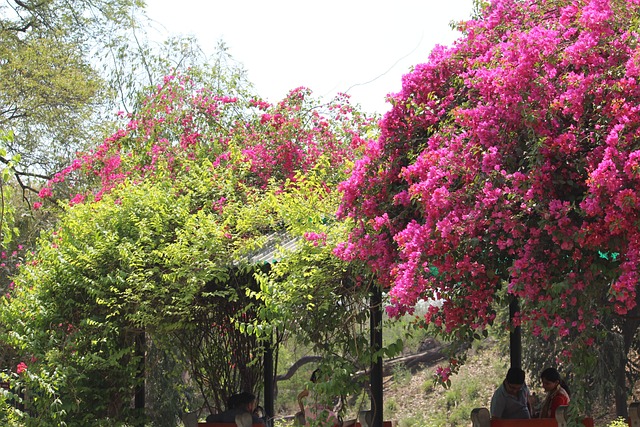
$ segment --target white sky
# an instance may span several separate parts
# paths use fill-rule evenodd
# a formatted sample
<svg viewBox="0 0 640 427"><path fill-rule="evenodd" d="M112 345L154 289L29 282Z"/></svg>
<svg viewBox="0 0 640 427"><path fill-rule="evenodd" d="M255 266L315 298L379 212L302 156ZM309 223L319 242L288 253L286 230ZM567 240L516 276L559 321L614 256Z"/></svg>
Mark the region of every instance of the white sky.
<svg viewBox="0 0 640 427"><path fill-rule="evenodd" d="M301 86L309 87L317 97L331 97L338 92L349 92L353 104L360 104L365 111L383 113L389 109L384 96L401 91L401 77L413 66L426 61L431 50L437 44L449 45L460 35L450 29L449 22L469 19L472 8L472 0L276 0L147 0L147 14L168 35L195 35L207 54L213 54L218 40L223 40L229 48L229 53L247 69L249 80L254 84L259 95L273 103L282 99L289 90Z"/></svg>

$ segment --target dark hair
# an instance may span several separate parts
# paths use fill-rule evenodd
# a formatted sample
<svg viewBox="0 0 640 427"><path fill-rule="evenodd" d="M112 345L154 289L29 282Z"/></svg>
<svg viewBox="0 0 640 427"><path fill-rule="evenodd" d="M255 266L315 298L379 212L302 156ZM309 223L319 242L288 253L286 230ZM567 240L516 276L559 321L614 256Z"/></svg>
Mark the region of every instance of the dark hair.
<svg viewBox="0 0 640 427"><path fill-rule="evenodd" d="M243 392L230 396L227 402L227 408L228 410L247 405L252 402L256 400L256 396L249 392Z"/></svg>
<svg viewBox="0 0 640 427"><path fill-rule="evenodd" d="M570 395L570 391L568 386L557 370L557 369L549 367L541 372L540 377L541 379L553 382L559 382L560 386L566 391L568 395Z"/></svg>
<svg viewBox="0 0 640 427"><path fill-rule="evenodd" d="M511 367L508 371L506 377L506 381L510 384L521 385L525 383L525 373L522 369L514 367Z"/></svg>

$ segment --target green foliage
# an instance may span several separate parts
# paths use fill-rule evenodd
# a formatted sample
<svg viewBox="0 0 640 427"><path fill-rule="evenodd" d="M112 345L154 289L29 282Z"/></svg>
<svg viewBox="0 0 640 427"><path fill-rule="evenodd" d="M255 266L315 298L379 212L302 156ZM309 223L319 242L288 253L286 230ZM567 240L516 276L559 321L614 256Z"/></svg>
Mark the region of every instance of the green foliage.
<svg viewBox="0 0 640 427"><path fill-rule="evenodd" d="M0 162L8 166L3 169L2 236L6 248L6 239L15 238L19 227L28 234L18 240L18 244L31 248L40 229L51 225L49 219L56 210L36 215L30 210L41 203L34 198L43 184L52 179L58 180L58 173L67 167L78 151L86 150L113 130L115 110L131 111L147 88L170 72L188 68L204 70L202 77L213 75L208 70L212 61L225 66L225 71L216 71L216 79L233 67L240 69L229 60L224 64L217 58L206 59L193 39L171 39L160 45L151 43L148 37L149 25L143 11L144 2L137 0L47 0L35 2L10 2L0 7L0 55L3 59L0 69L0 129L10 132L11 139L3 138ZM64 197L90 183L86 179L58 187L58 194ZM235 85L248 85L238 72ZM229 56L221 50L219 57ZM16 189L14 197L7 192Z"/></svg>
<svg viewBox="0 0 640 427"><path fill-rule="evenodd" d="M443 394L441 398L437 399L436 407L431 409L426 417L425 426L438 426L442 425L465 426L469 424L469 417L472 410L477 407L488 407L491 396L503 376L505 371L500 367L485 366L483 373L479 375L472 371L468 370L466 365L457 376L452 378L450 388L443 392L441 388L427 390L427 393Z"/></svg>
<svg viewBox="0 0 640 427"><path fill-rule="evenodd" d="M15 215L16 210L11 201L13 193L13 189L10 183L11 176L16 166L20 161L20 154L15 154L12 158L8 159L3 166L0 172L0 237L1 247L5 249L18 233L15 223L16 222ZM14 140L14 133L0 130L0 158L7 159L7 146L10 146Z"/></svg>
<svg viewBox="0 0 640 427"><path fill-rule="evenodd" d="M184 382L182 378L188 367L184 355L177 345L171 346L164 342L161 346L152 341L148 347L146 363L146 371L147 379L146 386L147 392L146 411L150 424L157 427L174 427L180 423L180 419L185 413L199 410L203 405L202 397L197 391L194 384Z"/></svg>
<svg viewBox="0 0 640 427"><path fill-rule="evenodd" d="M436 382L431 379L428 380L423 382L422 386L422 390L424 394L428 394L433 392L437 386Z"/></svg>
<svg viewBox="0 0 640 427"><path fill-rule="evenodd" d="M37 408L40 419L62 416L69 426L89 419L137 422L142 416L127 405L140 381L142 337L148 337L166 357L183 357L192 384L177 383L172 393L181 403L175 407L155 405L169 419L200 404L213 411L222 409L227 396L240 390L258 391L262 341L292 333L324 357L323 366L332 372L331 380L315 386L319 396L347 395L362 389L353 374L381 354L393 355L402 349L397 340L374 356L368 349L368 332L365 326L368 288L347 264L334 258L331 247L344 238L348 223L338 223L333 216L340 196L335 188L343 178L357 148L359 128L367 126L367 119L340 100L326 107L326 118L318 112L323 108L304 90L293 91L285 101L273 107L249 95L235 74L217 87L199 87L209 77L196 69L192 75L168 75L152 94L141 101L129 124L65 170L47 190L63 196L66 186L78 182L79 193L64 207L55 228L40 237L38 251L30 254L15 281L17 287L0 315L8 328L2 340L17 349L19 357L33 359L29 369L42 380L55 366L59 374L55 382L45 381L61 401L62 413L46 406L47 398ZM270 236L284 236L297 241L292 252L277 251L277 263L270 268L251 260L270 243ZM192 398L180 391L196 385L203 399Z"/></svg>
<svg viewBox="0 0 640 427"><path fill-rule="evenodd" d="M164 242L171 237L166 232L175 228L177 222L185 222L187 201L174 205L176 199L165 187L130 187L107 197L99 210L96 205L86 204L69 209L55 231L43 235L37 257L32 255L16 280L15 294L3 312L3 323L14 326L5 341L25 350L34 358L33 373L57 372L55 383L43 379L51 389L60 391L63 411L75 422L111 417L137 417L118 402L126 403L137 383L138 357L135 350L135 341L144 325L154 331L153 317L166 316L175 318L190 312L194 293L189 287L209 278L213 271L203 279L194 274L193 280L181 281L163 275L161 271L177 261L171 257L171 246ZM41 417L53 415L45 398L41 407L33 401ZM178 288L183 292L180 298L173 297ZM24 313L30 313L26 324Z"/></svg>
<svg viewBox="0 0 640 427"><path fill-rule="evenodd" d="M192 67L192 75L220 91L249 86L242 72L222 49L215 61L218 67L212 71L193 40L171 39L159 48L150 44L142 27L141 0L69 1L48 0L37 2L19 2L0 10L0 51L3 61L0 70L0 128L13 130L2 134L0 161L6 166L2 169L0 222L3 246L0 290L12 294L5 302L7 309L2 315L2 366L14 366L21 360L36 360L30 364L30 374L42 381L27 385L31 391L52 390L27 404L38 413L35 423L80 412L95 424L97 416L135 420L137 415L117 412L127 403L136 384L137 360L134 343L143 327L154 328L153 316L167 316L167 321L190 314L189 305L194 299L188 287L219 276L214 268L202 277L196 268L188 272L191 282L185 287L184 271L165 272L173 262L192 266L192 251L183 249L185 237L177 237L172 246L163 244L162 239L172 239L176 221L191 221L182 231L193 234L200 246L189 246L190 250L205 252L214 238L208 231L207 217L185 220L184 210L163 207L162 200L145 199L154 192L122 193L123 209L79 208L67 216L61 228L51 231L53 214L70 212L52 204L52 209L31 210L32 205L38 208L42 201L33 202L40 185L70 163L72 156L113 130L113 109L130 109L140 105L143 88L154 85L163 76L182 67ZM50 230L40 240L42 258L32 254L15 291L11 279L26 247L31 249L42 228ZM79 193L95 184L91 177L78 177L72 182L60 183L60 175L55 176L57 195L65 198L70 192ZM45 402L54 395L70 407L59 410ZM163 313L157 304L171 300L175 309ZM150 202L138 206L133 196ZM205 270L208 260L196 255ZM181 326L178 322L164 329L175 330ZM34 417L31 411L19 417ZM174 285L162 289L162 282ZM176 298L176 289L185 292ZM229 85L220 83L225 76ZM56 254L60 245L66 249Z"/></svg>
<svg viewBox="0 0 640 427"><path fill-rule="evenodd" d="M397 403L395 399L391 398L390 399L386 399L384 402L384 412L382 413L389 414L394 414L397 409Z"/></svg>
<svg viewBox="0 0 640 427"><path fill-rule="evenodd" d="M110 33L121 27L136 2L129 0L106 0L97 2L82 0L63 1L59 0L48 0L37 2L18 2L0 10L0 55L4 60L0 70L0 103L3 112L0 116L0 127L14 130L15 140L7 148L10 157L20 153L25 161L20 174L29 180L48 177L69 161L71 155L87 141L92 131L91 121L95 109L101 104L104 84L103 80L90 62L93 48L107 38ZM30 183L23 182L28 189Z"/></svg>
<svg viewBox="0 0 640 427"><path fill-rule="evenodd" d="M629 425L625 418L621 417L619 417L607 424L607 427L626 427Z"/></svg>

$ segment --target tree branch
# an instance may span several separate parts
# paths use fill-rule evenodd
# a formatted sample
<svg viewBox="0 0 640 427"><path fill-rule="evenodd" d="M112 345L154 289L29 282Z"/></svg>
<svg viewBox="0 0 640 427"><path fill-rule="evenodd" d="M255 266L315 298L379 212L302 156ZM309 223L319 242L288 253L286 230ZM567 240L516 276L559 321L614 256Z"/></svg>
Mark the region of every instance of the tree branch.
<svg viewBox="0 0 640 427"><path fill-rule="evenodd" d="M285 374L275 376L275 382L290 379L294 375L297 370L306 364L321 361L323 358L320 356L305 356L300 359L293 364L288 370Z"/></svg>

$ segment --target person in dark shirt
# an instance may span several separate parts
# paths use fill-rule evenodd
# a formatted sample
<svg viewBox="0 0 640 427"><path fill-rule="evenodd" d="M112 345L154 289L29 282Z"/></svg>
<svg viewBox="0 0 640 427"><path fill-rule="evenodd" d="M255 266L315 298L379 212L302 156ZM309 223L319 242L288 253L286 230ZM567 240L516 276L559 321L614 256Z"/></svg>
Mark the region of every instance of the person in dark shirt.
<svg viewBox="0 0 640 427"><path fill-rule="evenodd" d="M236 416L244 413L248 413L252 415L253 424L265 424L264 420L256 415L254 411L256 407L256 396L248 392L244 392L230 396L227 405L227 410L218 414L211 414L205 419L208 422L235 423Z"/></svg>
<svg viewBox="0 0 640 427"><path fill-rule="evenodd" d="M526 419L531 418L530 395L529 391L525 383L525 374L522 369L511 367L508 371L505 379L499 388L495 391L491 401L490 413L492 418L509 419Z"/></svg>

